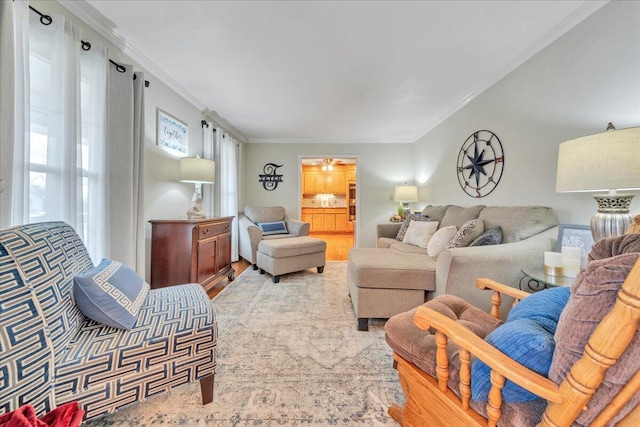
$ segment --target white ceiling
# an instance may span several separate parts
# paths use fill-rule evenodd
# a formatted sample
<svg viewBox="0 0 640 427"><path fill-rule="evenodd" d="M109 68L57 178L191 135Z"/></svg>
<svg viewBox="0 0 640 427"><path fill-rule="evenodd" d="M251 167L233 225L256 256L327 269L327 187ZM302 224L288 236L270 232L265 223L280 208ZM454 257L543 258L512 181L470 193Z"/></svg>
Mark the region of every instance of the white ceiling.
<svg viewBox="0 0 640 427"><path fill-rule="evenodd" d="M67 0L61 0L63 4L117 44L127 54L197 106L227 121L250 142L413 142L476 96L606 3L601 1L203 1L110 1L86 0L89 5Z"/></svg>

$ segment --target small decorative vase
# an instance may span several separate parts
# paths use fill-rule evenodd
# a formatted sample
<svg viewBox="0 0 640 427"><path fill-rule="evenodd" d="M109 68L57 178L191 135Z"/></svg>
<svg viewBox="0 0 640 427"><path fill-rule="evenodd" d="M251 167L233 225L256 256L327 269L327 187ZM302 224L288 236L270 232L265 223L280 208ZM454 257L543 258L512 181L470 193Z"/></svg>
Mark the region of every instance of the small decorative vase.
<svg viewBox="0 0 640 427"><path fill-rule="evenodd" d="M399 216L402 217L403 217L403 205L401 201L399 204L398 211L397 211Z"/></svg>

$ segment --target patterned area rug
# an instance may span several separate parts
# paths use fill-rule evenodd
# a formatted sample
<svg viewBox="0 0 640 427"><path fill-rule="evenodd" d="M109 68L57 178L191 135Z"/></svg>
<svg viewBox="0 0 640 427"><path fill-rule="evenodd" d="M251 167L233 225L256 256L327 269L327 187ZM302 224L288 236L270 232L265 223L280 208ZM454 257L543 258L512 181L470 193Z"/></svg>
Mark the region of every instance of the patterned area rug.
<svg viewBox="0 0 640 427"><path fill-rule="evenodd" d="M269 274L261 275L249 268L213 300L218 320L218 364L215 381L214 402L203 407L198 383L188 384L102 418L85 423L89 426L143 426L161 424L199 426L397 426L385 411L390 405L404 400L393 363L392 352L384 341L383 320L370 321L369 332L358 332L346 281L346 262L328 262L323 274L317 274L315 269L282 276L279 284L274 284Z"/></svg>

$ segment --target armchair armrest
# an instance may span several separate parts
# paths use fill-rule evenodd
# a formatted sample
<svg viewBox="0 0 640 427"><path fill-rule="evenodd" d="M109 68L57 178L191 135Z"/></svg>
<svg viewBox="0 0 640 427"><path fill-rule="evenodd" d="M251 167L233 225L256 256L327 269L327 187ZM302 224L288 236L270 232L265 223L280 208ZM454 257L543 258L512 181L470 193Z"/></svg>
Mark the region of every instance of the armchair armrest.
<svg viewBox="0 0 640 427"><path fill-rule="evenodd" d="M512 359L476 335L472 331L457 323L453 320L427 307L421 306L417 311L413 321L419 329L427 330L432 326L442 337L436 336L437 348L437 365L438 383L444 382L446 388L446 381L448 377L448 364L446 350L446 339L450 339L459 346L488 365L492 370L492 386L487 407L489 414L491 414L490 406L499 410L502 400L500 393L505 378L510 380L529 391L551 402L562 403L563 398L559 390L559 386L547 378L525 367ZM464 377L462 371L469 368L469 358L461 368L461 383ZM493 378L496 373L502 378ZM471 375L467 373L467 380Z"/></svg>
<svg viewBox="0 0 640 427"><path fill-rule="evenodd" d="M247 217L241 213L239 215L239 252L241 256L252 264L256 264L256 256L258 244L262 239L262 231Z"/></svg>
<svg viewBox="0 0 640 427"><path fill-rule="evenodd" d="M310 229L310 224L296 219L285 218L285 223L286 223L289 234L297 236L308 236Z"/></svg>

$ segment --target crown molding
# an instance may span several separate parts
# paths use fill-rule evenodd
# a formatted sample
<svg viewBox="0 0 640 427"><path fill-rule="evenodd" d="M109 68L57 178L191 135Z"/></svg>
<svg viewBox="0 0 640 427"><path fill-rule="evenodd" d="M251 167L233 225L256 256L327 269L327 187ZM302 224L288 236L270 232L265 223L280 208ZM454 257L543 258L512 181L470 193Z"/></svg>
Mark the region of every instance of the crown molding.
<svg viewBox="0 0 640 427"><path fill-rule="evenodd" d="M512 72L521 65L569 31L605 5L611 0L598 0L596 1L587 1L581 6L542 36L531 45L506 64L499 70L493 74L482 84L465 96L445 112L437 116L420 132L413 138L413 142L416 142L457 112L485 91Z"/></svg>
<svg viewBox="0 0 640 427"><path fill-rule="evenodd" d="M342 138L338 137L334 138L284 138L249 138L247 142L259 144L265 143L302 144L383 144L410 144L415 142L415 138Z"/></svg>

